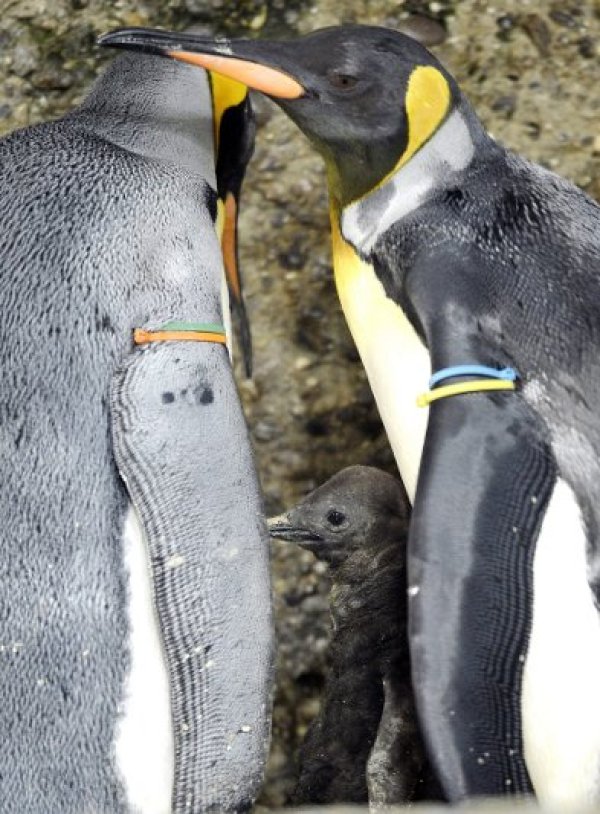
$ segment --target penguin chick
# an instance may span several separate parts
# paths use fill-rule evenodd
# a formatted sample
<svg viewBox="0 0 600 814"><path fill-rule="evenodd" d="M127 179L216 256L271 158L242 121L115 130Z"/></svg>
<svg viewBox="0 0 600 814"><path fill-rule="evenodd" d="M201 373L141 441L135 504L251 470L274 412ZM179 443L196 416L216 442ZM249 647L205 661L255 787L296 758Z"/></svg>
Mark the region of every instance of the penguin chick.
<svg viewBox="0 0 600 814"><path fill-rule="evenodd" d="M405 551L408 523L408 502L400 482L378 469L354 465L339 472L285 514L269 521L270 536L296 542L328 564L332 587L329 600L334 633L328 653L329 667L320 712L308 731L300 753L300 777L292 799L294 804L348 802L399 803L412 799L425 761L417 725L411 688L406 623L407 613Z"/></svg>

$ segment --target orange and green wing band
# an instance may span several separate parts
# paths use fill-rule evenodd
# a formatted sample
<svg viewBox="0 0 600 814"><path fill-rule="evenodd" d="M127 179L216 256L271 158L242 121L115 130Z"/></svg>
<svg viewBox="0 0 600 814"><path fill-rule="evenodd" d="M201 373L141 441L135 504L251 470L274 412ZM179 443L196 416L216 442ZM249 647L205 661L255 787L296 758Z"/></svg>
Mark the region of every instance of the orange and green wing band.
<svg viewBox="0 0 600 814"><path fill-rule="evenodd" d="M495 391L512 391L516 390L516 385L514 381L495 380L483 379L474 381L462 382L443 386L421 394L417 398L417 406L424 407L437 400L458 395L480 392Z"/></svg>
<svg viewBox="0 0 600 814"><path fill-rule="evenodd" d="M188 341L226 344L227 340L225 329L222 325L215 323L203 323L171 322L164 325L157 330L134 329L134 343L138 345L155 342L176 341Z"/></svg>

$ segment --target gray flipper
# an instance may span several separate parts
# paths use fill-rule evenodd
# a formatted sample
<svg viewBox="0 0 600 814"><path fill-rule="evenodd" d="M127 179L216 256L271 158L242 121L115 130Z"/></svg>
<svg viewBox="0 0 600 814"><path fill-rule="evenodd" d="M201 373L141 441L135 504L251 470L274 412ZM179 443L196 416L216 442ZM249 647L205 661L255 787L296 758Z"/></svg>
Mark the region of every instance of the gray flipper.
<svg viewBox="0 0 600 814"><path fill-rule="evenodd" d="M269 734L268 715L272 669L272 644L267 536L260 508L260 496L245 427L224 347L190 342L171 342L149 345L135 351L114 378L112 394L112 416L115 457L145 531L153 576L155 599L168 663L175 744L175 768L173 812L238 811L250 808L262 778Z"/></svg>

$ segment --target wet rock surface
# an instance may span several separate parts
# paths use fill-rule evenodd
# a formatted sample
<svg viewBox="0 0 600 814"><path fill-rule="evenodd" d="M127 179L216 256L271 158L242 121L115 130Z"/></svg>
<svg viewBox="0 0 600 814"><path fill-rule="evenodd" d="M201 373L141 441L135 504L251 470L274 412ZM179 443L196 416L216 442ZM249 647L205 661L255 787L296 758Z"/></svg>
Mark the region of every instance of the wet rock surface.
<svg viewBox="0 0 600 814"><path fill-rule="evenodd" d="M319 2L191 0L119 0L109 5L99 0L1 0L0 5L0 132L59 116L80 101L94 76L113 55L95 48L95 35L118 25L154 25L177 28L196 23L220 32L248 36L287 36L344 21L389 25L425 38L457 78L492 134L511 148L575 181L595 197L600 199L600 7L595 0L555 2L548 0L434 0ZM256 97L259 128L255 155L245 184L241 222L241 263L254 338L254 380L245 382L238 366L240 389L254 440L268 514L277 514L342 467L356 463L376 465L394 473L394 464L367 383L338 305L331 270L327 198L321 161L294 127L270 102ZM273 542L274 587L279 651L272 752L262 806L283 806L294 783L296 749L318 707L329 629L324 567L309 554L282 542Z"/></svg>

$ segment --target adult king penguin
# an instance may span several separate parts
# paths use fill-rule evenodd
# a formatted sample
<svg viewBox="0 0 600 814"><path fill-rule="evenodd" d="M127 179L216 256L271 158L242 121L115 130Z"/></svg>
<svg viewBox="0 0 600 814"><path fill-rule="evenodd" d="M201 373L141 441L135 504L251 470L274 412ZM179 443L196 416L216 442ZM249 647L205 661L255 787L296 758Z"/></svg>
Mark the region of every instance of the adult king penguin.
<svg viewBox="0 0 600 814"><path fill-rule="evenodd" d="M253 125L245 86L184 66L130 53L114 61L79 108L56 122L16 132L0 141L0 334L2 347L0 593L0 809L3 814L92 814L240 811L250 808L260 785L268 735L272 652L267 537L249 441L226 350L224 276L216 222L224 216L223 243L226 267L235 275L234 223L241 178L252 148ZM241 294L233 276L232 293Z"/></svg>
<svg viewBox="0 0 600 814"><path fill-rule="evenodd" d="M292 42L209 41L174 33L125 30L107 35L103 44L143 49L220 71L270 95L309 137L326 160L330 190L335 274L342 306L364 363L403 478L414 505L409 544L410 637L414 687L427 745L448 798L454 801L476 795L535 792L543 802L574 805L599 799L600 755L599 489L600 431L597 408L600 396L600 209L573 185L501 148L486 133L453 78L427 50L409 38L379 27L346 26L319 31Z"/></svg>

